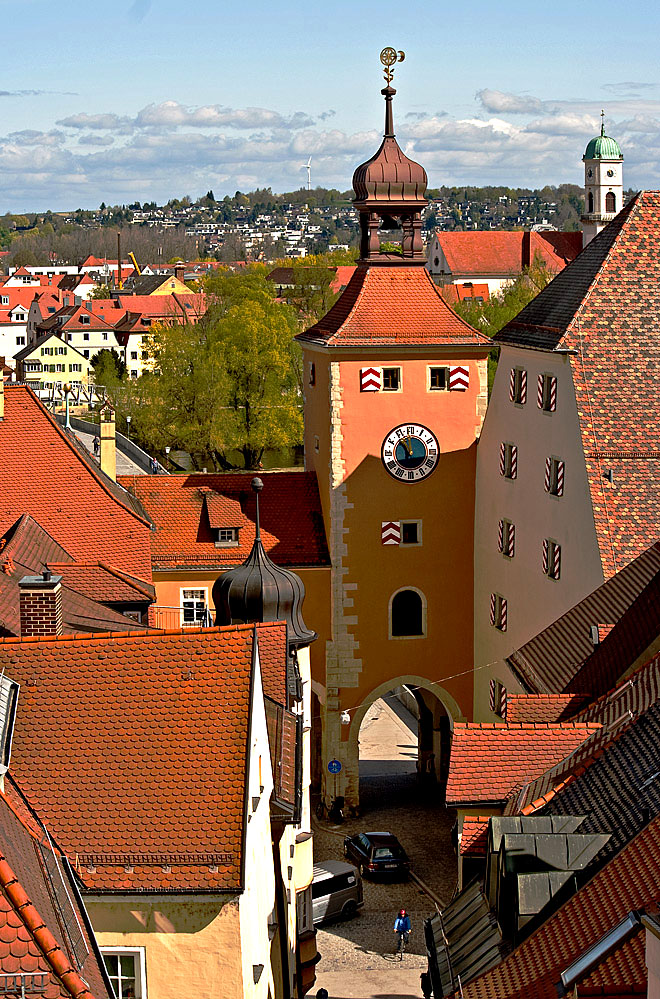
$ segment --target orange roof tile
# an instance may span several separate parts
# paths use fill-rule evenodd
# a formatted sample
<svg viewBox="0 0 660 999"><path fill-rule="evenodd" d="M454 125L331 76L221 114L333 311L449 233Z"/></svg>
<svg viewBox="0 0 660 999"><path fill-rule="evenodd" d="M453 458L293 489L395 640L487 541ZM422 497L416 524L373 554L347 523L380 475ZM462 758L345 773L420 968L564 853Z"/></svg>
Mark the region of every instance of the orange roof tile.
<svg viewBox="0 0 660 999"><path fill-rule="evenodd" d="M321 344L325 346L396 346L441 345L479 348L483 351L490 349L491 341L457 316L443 299L424 267L397 264L382 266L359 264L347 287L335 304L319 322L296 338L301 341Z"/></svg>
<svg viewBox="0 0 660 999"><path fill-rule="evenodd" d="M249 485L254 473L203 474L195 473L188 475L156 476L120 476L119 481L137 497L156 527L151 536L153 570L172 568L227 568L241 563L249 555L255 536L255 500ZM329 565L329 561L315 473L301 471L260 472L264 485L260 500L261 529L263 545L270 556L278 565L291 566ZM239 545L235 547L217 547L209 519L209 506L215 526L239 527Z"/></svg>
<svg viewBox="0 0 660 999"><path fill-rule="evenodd" d="M479 299L485 301L489 301L489 288L488 284L470 284L455 284L439 285L438 289L443 298L448 304L453 305L460 301L475 299Z"/></svg>
<svg viewBox="0 0 660 999"><path fill-rule="evenodd" d="M134 500L119 486L105 476L72 436L62 429L27 387L20 385L5 385L5 417L0 423L0 532L4 532L24 513L29 513L73 558L81 560L100 560L142 579L151 580L150 524L138 510Z"/></svg>
<svg viewBox="0 0 660 999"><path fill-rule="evenodd" d="M62 563L55 561L48 561L48 566L54 573L62 576L64 585L100 603L142 603L155 600L155 589L153 585L112 568L101 562L72 562Z"/></svg>
<svg viewBox="0 0 660 999"><path fill-rule="evenodd" d="M595 723L527 724L474 723L456 723L454 727L446 799L448 805L488 802L497 803L504 801L515 786L535 778L566 757L591 735L602 727Z"/></svg>
<svg viewBox="0 0 660 999"><path fill-rule="evenodd" d="M243 844L254 625L222 628L67 637L52 639L0 640L0 664L23 686L19 700L12 754L12 772L67 854L77 858L77 869L87 888L102 890L238 890L242 885ZM74 702L70 677L76 677Z"/></svg>
<svg viewBox="0 0 660 999"><path fill-rule="evenodd" d="M451 273L457 275L517 275L537 257L552 271L560 270L576 257L582 249L582 233L501 231L447 232L439 231L434 234L442 249Z"/></svg>
<svg viewBox="0 0 660 999"><path fill-rule="evenodd" d="M463 819L463 823L460 844L460 851L461 855L485 855L487 849L488 827L490 816L482 816L466 815Z"/></svg>
<svg viewBox="0 0 660 999"><path fill-rule="evenodd" d="M529 723L558 722L575 715L585 702L585 697L581 695L569 694L509 694L507 698L506 713L506 721L510 723Z"/></svg>

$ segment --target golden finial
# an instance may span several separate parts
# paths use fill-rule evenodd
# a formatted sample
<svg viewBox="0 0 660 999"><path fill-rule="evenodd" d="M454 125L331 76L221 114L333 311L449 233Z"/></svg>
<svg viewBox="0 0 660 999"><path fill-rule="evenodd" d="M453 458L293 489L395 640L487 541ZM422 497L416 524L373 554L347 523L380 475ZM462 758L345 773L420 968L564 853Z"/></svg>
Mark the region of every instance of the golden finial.
<svg viewBox="0 0 660 999"><path fill-rule="evenodd" d="M385 47L380 54L380 60L385 68L384 73L384 79L389 86L393 78L393 71L392 67L398 62L403 62L406 54L402 51L398 51L391 47Z"/></svg>

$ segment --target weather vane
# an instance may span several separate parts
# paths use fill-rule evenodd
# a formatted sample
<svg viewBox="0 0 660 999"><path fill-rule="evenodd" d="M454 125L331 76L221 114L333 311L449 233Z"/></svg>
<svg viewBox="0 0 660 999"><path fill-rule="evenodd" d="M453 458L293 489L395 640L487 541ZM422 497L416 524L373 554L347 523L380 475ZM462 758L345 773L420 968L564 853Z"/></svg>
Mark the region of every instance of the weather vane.
<svg viewBox="0 0 660 999"><path fill-rule="evenodd" d="M406 54L402 51L398 51L391 47L385 47L380 54L380 60L385 68L384 73L385 82L389 85L393 78L393 71L392 67L398 62L403 62Z"/></svg>

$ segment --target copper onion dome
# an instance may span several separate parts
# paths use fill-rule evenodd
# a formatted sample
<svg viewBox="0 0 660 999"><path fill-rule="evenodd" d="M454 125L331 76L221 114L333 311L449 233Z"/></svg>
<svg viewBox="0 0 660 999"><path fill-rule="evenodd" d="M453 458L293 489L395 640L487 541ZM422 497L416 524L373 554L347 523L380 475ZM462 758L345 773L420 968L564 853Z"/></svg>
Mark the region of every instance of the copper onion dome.
<svg viewBox="0 0 660 999"><path fill-rule="evenodd" d="M428 184L427 174L422 166L405 155L396 140L393 128L392 100L397 91L389 85L381 91L386 100L385 131L383 142L375 155L357 167L353 176L354 203L357 207L361 205L404 205L408 207L416 205L422 208L426 206L425 192Z"/></svg>
<svg viewBox="0 0 660 999"><path fill-rule="evenodd" d="M298 575L275 564L266 553L260 535L259 504L259 493L263 488L263 480L256 478L251 481L256 495L256 535L250 554L240 566L229 570L216 580L212 591L216 614L216 625L274 621L285 621L287 625L287 637L290 650L309 645L318 636L307 628L302 617L302 606L305 594L304 585Z"/></svg>

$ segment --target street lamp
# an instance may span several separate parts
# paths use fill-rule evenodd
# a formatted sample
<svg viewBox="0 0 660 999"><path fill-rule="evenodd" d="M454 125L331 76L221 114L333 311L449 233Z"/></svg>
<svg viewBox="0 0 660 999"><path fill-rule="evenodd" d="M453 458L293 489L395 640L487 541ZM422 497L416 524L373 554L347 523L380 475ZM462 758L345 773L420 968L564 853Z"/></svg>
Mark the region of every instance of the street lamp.
<svg viewBox="0 0 660 999"><path fill-rule="evenodd" d="M127 439L130 440L130 429L132 417L129 415L126 416L127 430Z"/></svg>
<svg viewBox="0 0 660 999"><path fill-rule="evenodd" d="M164 449L166 457L166 466L169 472L169 459L170 447L166 446Z"/></svg>

